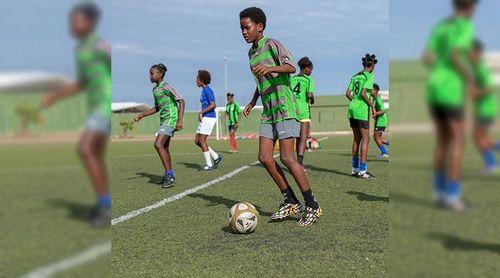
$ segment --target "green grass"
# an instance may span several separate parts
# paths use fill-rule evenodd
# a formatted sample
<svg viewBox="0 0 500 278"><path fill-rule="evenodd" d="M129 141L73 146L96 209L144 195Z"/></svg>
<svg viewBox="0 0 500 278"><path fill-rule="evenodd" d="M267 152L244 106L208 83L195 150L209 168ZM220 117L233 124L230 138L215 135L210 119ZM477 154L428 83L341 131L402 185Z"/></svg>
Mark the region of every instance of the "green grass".
<svg viewBox="0 0 500 278"><path fill-rule="evenodd" d="M498 236L500 225L498 214L500 207L498 199L500 195L499 176L489 176L479 173L483 163L478 153L470 143L465 151L464 176L464 196L474 206L465 216L437 208L432 201L432 159L433 138L429 135L393 135L391 153L391 177L389 178L391 203L390 210L391 241L390 256L391 267L389 271L393 277L429 277L490 277L497 276L499 271L500 242Z"/></svg>
<svg viewBox="0 0 500 278"><path fill-rule="evenodd" d="M69 144L48 145L0 145L0 196L2 196L0 219L2 223L0 227L0 248L2 254L0 262L0 277L15 277L39 267L59 261L94 245L109 241L111 237L110 229L92 229L85 219L85 215L91 208L94 202L94 196L87 177L75 154L73 145ZM109 264L110 254L80 267L78 272L70 276L77 277L103 276L109 274Z"/></svg>
<svg viewBox="0 0 500 278"><path fill-rule="evenodd" d="M316 277L323 276L385 276L388 259L388 193L386 185L388 179L387 162L374 161L375 151L370 156L369 168L380 177L372 181L361 180L350 177L350 137L334 137L324 141L322 149L306 155L305 161L309 170L309 178L316 196L324 211L323 217L311 228L298 228L294 219L279 223L268 222L269 215L279 206L281 195L262 166L253 166L231 178L137 217L113 226L113 249L111 262L113 274L117 276L181 276L194 277L277 276L292 276L296 275ZM221 176L239 167L256 161L257 140L240 141L240 153L235 155L224 154L224 160L219 169L211 172L197 172L202 163L202 156L197 148L189 141L175 141L171 145L177 182L173 188L165 190L155 183L161 178L162 168L151 142L113 143L110 155L114 217L143 207ZM229 209L233 204L245 201L256 205L260 213L259 225L254 233L249 235L239 235L229 232L226 218ZM227 142L212 142L212 146L217 150L228 150ZM292 182L293 189L300 194L296 185Z"/></svg>

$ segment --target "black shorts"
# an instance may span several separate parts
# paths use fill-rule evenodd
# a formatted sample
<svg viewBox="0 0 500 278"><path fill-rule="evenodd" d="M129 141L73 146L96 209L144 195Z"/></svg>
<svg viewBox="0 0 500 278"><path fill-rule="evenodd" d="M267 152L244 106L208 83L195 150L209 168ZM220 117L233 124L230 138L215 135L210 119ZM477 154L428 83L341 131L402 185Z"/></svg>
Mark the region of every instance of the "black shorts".
<svg viewBox="0 0 500 278"><path fill-rule="evenodd" d="M375 131L384 132L385 132L386 128L387 127L375 127Z"/></svg>
<svg viewBox="0 0 500 278"><path fill-rule="evenodd" d="M481 126L488 127L492 126L495 120L494 118L488 118L480 117L476 117L475 120L475 124Z"/></svg>
<svg viewBox="0 0 500 278"><path fill-rule="evenodd" d="M431 105L430 107L430 111L431 115L434 120L462 120L464 117L464 108L462 107L445 107L437 105Z"/></svg>
<svg viewBox="0 0 500 278"><path fill-rule="evenodd" d="M237 130L237 129L236 125L228 125L228 129L230 133L232 131L236 132Z"/></svg>
<svg viewBox="0 0 500 278"><path fill-rule="evenodd" d="M350 127L352 128L356 128L369 129L370 123L369 125L369 121L365 121L356 119L349 118Z"/></svg>

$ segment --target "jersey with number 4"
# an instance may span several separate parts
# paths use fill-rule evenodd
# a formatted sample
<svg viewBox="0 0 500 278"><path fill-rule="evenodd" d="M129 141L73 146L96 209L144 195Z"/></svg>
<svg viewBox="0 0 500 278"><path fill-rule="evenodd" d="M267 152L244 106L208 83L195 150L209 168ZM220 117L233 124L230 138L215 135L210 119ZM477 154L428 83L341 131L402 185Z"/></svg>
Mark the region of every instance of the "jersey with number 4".
<svg viewBox="0 0 500 278"><path fill-rule="evenodd" d="M296 75L291 78L291 88L296 97L296 103L298 110L299 114L298 116L299 120L310 119L310 111L309 94L313 94L315 88L314 81L311 76L303 75Z"/></svg>
<svg viewBox="0 0 500 278"><path fill-rule="evenodd" d="M358 73L351 78L349 85L349 89L352 93L353 97L349 105L348 110L348 118L366 121L369 121L370 108L367 104L362 97L361 93L363 89L367 89L366 90L367 97L369 97L373 88L374 80L374 75L368 71L364 71Z"/></svg>

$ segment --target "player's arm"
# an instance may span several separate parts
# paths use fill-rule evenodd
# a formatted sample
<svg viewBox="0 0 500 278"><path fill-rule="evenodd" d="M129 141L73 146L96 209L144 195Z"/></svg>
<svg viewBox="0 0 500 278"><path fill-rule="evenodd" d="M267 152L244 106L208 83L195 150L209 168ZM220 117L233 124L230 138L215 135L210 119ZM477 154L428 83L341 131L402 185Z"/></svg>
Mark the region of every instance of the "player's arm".
<svg viewBox="0 0 500 278"><path fill-rule="evenodd" d="M256 86L252 99L249 104L246 105L243 112L244 116L248 118L252 109L256 104L257 100L258 99L260 94L259 93L258 89Z"/></svg>
<svg viewBox="0 0 500 278"><path fill-rule="evenodd" d="M183 98L177 100L178 106L178 118L176 124L175 130L178 131L183 129L183 119L185 108L185 102Z"/></svg>
<svg viewBox="0 0 500 278"><path fill-rule="evenodd" d="M363 88L361 92L361 96L364 102L371 108L373 115L377 114L375 108L373 104L368 97L367 93L367 89L365 88Z"/></svg>
<svg viewBox="0 0 500 278"><path fill-rule="evenodd" d="M253 67L252 70L255 74L262 76L270 73L287 74L292 74L296 72L296 69L292 60L290 51L279 42L274 40L271 44L271 49L272 55L278 59L280 65L277 66L267 67L261 64L259 64Z"/></svg>
<svg viewBox="0 0 500 278"><path fill-rule="evenodd" d="M314 94L312 93L308 93L309 104L310 103L312 105L315 103Z"/></svg>
<svg viewBox="0 0 500 278"><path fill-rule="evenodd" d="M137 122L138 122L143 118L149 116L158 112L158 110L157 106L154 107L149 109L135 116L134 120Z"/></svg>
<svg viewBox="0 0 500 278"><path fill-rule="evenodd" d="M42 99L42 106L46 108L61 100L75 95L78 93L82 92L83 90L81 86L78 82L69 85L67 85L51 93L46 94Z"/></svg>
<svg viewBox="0 0 500 278"><path fill-rule="evenodd" d="M471 71L469 67L467 67L460 57L460 50L456 48L452 50L451 56L451 60L452 64L462 77L467 83L469 87L469 91L471 95L473 98L477 98L479 93L479 90L475 79L472 70Z"/></svg>
<svg viewBox="0 0 500 278"><path fill-rule="evenodd" d="M345 96L349 99L347 100L352 101L353 97L352 95L352 91L348 88L345 93Z"/></svg>
<svg viewBox="0 0 500 278"><path fill-rule="evenodd" d="M431 69L433 67L435 60L435 55L430 50L426 49L423 54L422 57L422 61L424 65L427 69Z"/></svg>
<svg viewBox="0 0 500 278"><path fill-rule="evenodd" d="M258 64L252 68L253 72L258 75L261 76L267 75L267 74L271 73L288 74L292 74L296 72L296 70L294 66L289 64L285 64L277 66L269 67L266 66L262 64Z"/></svg>

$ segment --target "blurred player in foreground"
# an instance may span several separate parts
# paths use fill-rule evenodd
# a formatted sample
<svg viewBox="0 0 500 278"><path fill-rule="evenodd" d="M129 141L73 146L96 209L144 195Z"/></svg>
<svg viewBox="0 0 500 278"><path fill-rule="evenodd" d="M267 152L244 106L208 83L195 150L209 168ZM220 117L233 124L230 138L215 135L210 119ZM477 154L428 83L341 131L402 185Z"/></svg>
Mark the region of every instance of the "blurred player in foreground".
<svg viewBox="0 0 500 278"><path fill-rule="evenodd" d="M239 121L239 117L242 111L238 103L234 99L234 94L230 93L227 93L227 98L226 111L225 109L227 119L228 129L230 133L230 152L235 154L238 150L236 139L236 132L238 128Z"/></svg>
<svg viewBox="0 0 500 278"><path fill-rule="evenodd" d="M478 94L478 88L469 62L469 56L472 49L475 36L474 29L471 19L475 11L477 0L453 0L454 14L436 25L433 29L423 57L424 64L430 69L427 86L427 100L436 129L436 145L434 153L434 187L435 199L438 204L443 204L456 211L464 211L467 207L462 198L461 191L462 167L465 131L464 124L464 116L465 96L467 92L474 96Z"/></svg>
<svg viewBox="0 0 500 278"><path fill-rule="evenodd" d="M111 53L109 45L100 38L95 33L100 17L100 9L93 3L83 3L75 6L70 13L70 29L72 34L78 42L75 55L77 63L78 79L75 83L66 86L44 96L42 103L43 107L48 107L60 100L84 92L87 96L88 117L85 125L85 129L79 140L77 151L87 171L94 189L97 195L96 209L90 214L90 220L93 225L98 227L110 225L111 215L111 199L108 184L107 170L104 157L107 143L110 135L111 109Z"/></svg>
<svg viewBox="0 0 500 278"><path fill-rule="evenodd" d="M500 168L499 168L495 157L494 150L499 147L500 144L493 141L489 135L489 129L494 124L497 113L497 105L495 95L492 86L492 74L482 57L483 49L483 45L479 40L475 40L473 50L470 57L473 67L473 71L476 82L479 87L477 94L473 96L474 100L474 106L475 118L473 136L476 146L484 160L485 166L484 171L487 173L499 172Z"/></svg>

